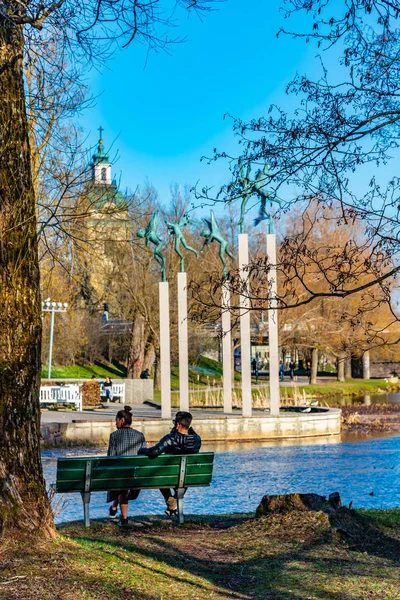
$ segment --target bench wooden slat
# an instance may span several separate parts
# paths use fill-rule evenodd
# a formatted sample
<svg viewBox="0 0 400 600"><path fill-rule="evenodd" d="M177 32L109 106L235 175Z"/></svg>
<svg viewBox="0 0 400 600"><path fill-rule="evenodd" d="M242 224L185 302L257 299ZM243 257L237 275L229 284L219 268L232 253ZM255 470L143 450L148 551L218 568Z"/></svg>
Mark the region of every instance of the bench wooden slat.
<svg viewBox="0 0 400 600"><path fill-rule="evenodd" d="M67 493L80 492L84 503L85 525L90 526L89 514L90 492L113 491L123 489L139 489L175 488L177 497L179 517L179 522L183 524L183 495L185 487L207 486L211 484L214 457L214 453L200 453L191 455L162 455L154 459L150 459L146 456L87 457L65 458L58 458L56 491Z"/></svg>
<svg viewBox="0 0 400 600"><path fill-rule="evenodd" d="M113 467L94 467L92 471L92 480L120 478L138 477L142 478L156 476L179 476L179 465L173 466L159 466L137 467L125 467L121 466ZM79 480L79 478L84 476L84 469L63 469L57 473L57 484L67 481L74 480ZM187 465L186 472L186 477L194 475L208 474L212 474L212 465L208 464ZM134 471L135 475L131 472Z"/></svg>
<svg viewBox="0 0 400 600"><path fill-rule="evenodd" d="M150 459L146 456L137 455L133 456L114 456L110 457L104 456L98 456L58 458L58 469L69 468L80 468L84 470L88 460L95 461L101 461L102 466L115 466L115 463L123 459L124 463L132 466L149 465L180 465L181 455L162 455L154 459ZM188 465L208 463L212 464L214 459L214 453L197 453L199 454L186 455Z"/></svg>

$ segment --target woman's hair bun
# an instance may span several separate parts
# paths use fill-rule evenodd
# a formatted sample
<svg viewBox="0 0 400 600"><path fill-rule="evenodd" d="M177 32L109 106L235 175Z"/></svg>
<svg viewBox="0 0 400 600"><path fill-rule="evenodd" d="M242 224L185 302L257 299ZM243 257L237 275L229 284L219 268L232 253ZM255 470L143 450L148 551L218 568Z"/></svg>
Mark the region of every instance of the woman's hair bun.
<svg viewBox="0 0 400 600"><path fill-rule="evenodd" d="M126 406L125 405L124 410L129 413L132 412L132 408L130 406Z"/></svg>

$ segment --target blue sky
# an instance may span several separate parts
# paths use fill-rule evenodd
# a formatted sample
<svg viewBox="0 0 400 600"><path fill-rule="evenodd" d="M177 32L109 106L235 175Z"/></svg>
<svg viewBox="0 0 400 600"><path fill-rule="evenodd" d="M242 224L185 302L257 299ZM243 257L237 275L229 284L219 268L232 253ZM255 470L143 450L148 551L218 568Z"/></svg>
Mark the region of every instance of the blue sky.
<svg viewBox="0 0 400 600"><path fill-rule="evenodd" d="M194 15L180 19L180 27L174 34L187 36L186 42L169 47L169 52L152 53L146 58L146 50L137 43L117 53L100 72L92 71L88 76L91 93L97 97L95 106L85 111L79 122L90 145L94 145L98 137L97 127L103 125L105 145L112 157L117 149L119 157L113 172L121 182L121 188L133 190L147 179L158 189L162 203L169 202L169 184L176 181L182 184L219 185L227 180L227 165L222 162L210 166L200 162L201 155L211 155L214 147L236 154L237 145L233 135L230 119L222 120L226 112L245 119L263 114L271 102L286 104L293 101L285 97L285 85L297 72L307 72L316 52L312 46L285 36L276 37L276 32L284 20L279 8L282 0L227 0L216 5L217 10L204 16L203 23Z"/></svg>

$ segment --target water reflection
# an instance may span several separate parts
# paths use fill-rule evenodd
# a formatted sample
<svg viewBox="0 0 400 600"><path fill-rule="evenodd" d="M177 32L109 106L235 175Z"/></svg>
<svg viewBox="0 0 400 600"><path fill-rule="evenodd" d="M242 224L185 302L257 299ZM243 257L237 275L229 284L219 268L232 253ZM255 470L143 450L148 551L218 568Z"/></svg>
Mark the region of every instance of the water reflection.
<svg viewBox="0 0 400 600"><path fill-rule="evenodd" d="M400 506L400 436L384 434L373 438L345 437L340 442L338 438L299 440L242 444L206 444L203 449L216 451L214 478L210 488L200 488L189 491L185 499L185 512L195 514L211 514L254 511L263 495L295 492L312 492L326 495L334 491L339 491L345 504L353 500L355 507L380 508ZM142 492L137 501L130 503L130 515L162 514L164 508L161 494L156 490ZM43 462L46 479L50 483L55 481L56 458L61 455L104 454L105 449L71 449L66 451L56 450L43 451ZM72 495L65 494L65 505L55 521L60 522L82 518L82 506L79 494ZM96 493L92 495L91 516L95 518L106 516L108 508L104 493ZM60 506L61 495L57 495L56 500Z"/></svg>
<svg viewBox="0 0 400 600"><path fill-rule="evenodd" d="M332 402L336 407L336 405L343 406L350 406L360 404L368 405L379 404L393 404L400 405L400 392L393 392L395 393L381 394L372 395L356 396L349 396L337 399Z"/></svg>

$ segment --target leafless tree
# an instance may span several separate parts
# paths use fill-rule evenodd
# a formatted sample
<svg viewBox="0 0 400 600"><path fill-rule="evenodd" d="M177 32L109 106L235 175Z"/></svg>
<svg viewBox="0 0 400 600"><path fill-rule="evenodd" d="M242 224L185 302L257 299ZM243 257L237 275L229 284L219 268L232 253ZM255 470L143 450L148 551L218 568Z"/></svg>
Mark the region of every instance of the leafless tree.
<svg viewBox="0 0 400 600"><path fill-rule="evenodd" d="M213 1L193 0L179 0L170 4L167 0L99 0L95 2L90 0L1 0L0 5L0 275L1 279L0 310L2 317L0 325L0 468L0 533L19 527L26 533L39 531L52 533L52 518L43 480L39 449L40 429L39 393L40 377L41 320L37 230L37 206L34 186L24 76L24 61L28 51L33 51L45 59L48 52L49 35L63 41L66 55L76 65L88 60L93 62L104 61L118 46L125 46L135 40L143 43L149 48L161 48L174 40L168 33L174 22L174 8L199 12L210 9Z"/></svg>

